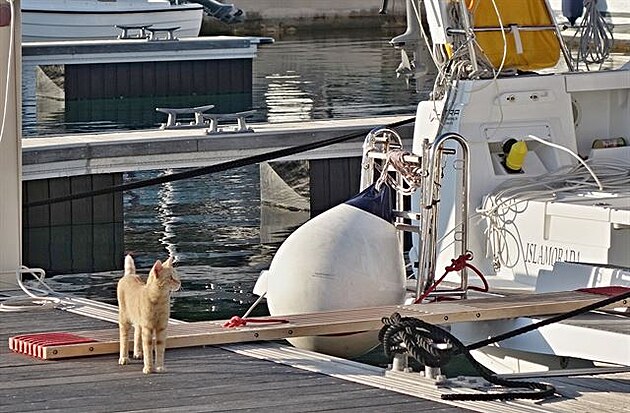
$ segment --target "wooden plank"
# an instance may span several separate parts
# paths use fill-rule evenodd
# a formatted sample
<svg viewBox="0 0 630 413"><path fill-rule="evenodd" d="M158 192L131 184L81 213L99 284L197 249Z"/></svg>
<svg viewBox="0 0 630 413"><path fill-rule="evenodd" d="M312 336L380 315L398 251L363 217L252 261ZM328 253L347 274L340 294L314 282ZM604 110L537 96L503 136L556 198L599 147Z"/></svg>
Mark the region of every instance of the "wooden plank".
<svg viewBox="0 0 630 413"><path fill-rule="evenodd" d="M72 205L72 225L88 224L92 224L92 199L88 198L84 198L71 201ZM72 193L78 193L87 192L92 189L91 177L88 175L77 176L71 177L71 183Z"/></svg>
<svg viewBox="0 0 630 413"><path fill-rule="evenodd" d="M69 225L63 225L61 226L51 226L50 231L50 238L49 242L50 246L50 269L57 273L69 273L73 270L72 257L72 248L68 248L68 244L73 245L74 241L72 238L72 227Z"/></svg>
<svg viewBox="0 0 630 413"><path fill-rule="evenodd" d="M156 62L144 62L142 66L143 75L139 78L142 85L142 92L141 92L143 96L154 96L154 92L157 84L155 74L155 70Z"/></svg>
<svg viewBox="0 0 630 413"><path fill-rule="evenodd" d="M206 63L203 61L191 61L191 68L192 88L197 91L201 94L206 94L205 88L207 87L207 82Z"/></svg>
<svg viewBox="0 0 630 413"><path fill-rule="evenodd" d="M113 209L114 207L113 216L113 222L119 223L123 223L124 221L123 193L121 191L113 194ZM123 184L123 173L114 173L109 175L113 178L112 185L116 185L115 186Z"/></svg>
<svg viewBox="0 0 630 413"><path fill-rule="evenodd" d="M104 84L104 64L92 64L90 65L85 65L81 68L85 70L86 83L84 85L86 87L81 94L80 99L97 99L111 97L111 91L109 87Z"/></svg>
<svg viewBox="0 0 630 413"><path fill-rule="evenodd" d="M350 158L328 159L310 161L311 213L314 216L334 206L344 202L358 193L359 187L361 162L361 158L357 157L348 157Z"/></svg>
<svg viewBox="0 0 630 413"><path fill-rule="evenodd" d="M77 100L81 89L80 69L80 65L66 64L68 65L63 65L64 69L64 95L66 101Z"/></svg>
<svg viewBox="0 0 630 413"><path fill-rule="evenodd" d="M160 63L166 66L167 74L167 78L164 79L165 87L162 91L162 96L180 96L184 94L180 87L180 81L181 75L180 70L181 66L179 61L168 61L166 62L162 62Z"/></svg>
<svg viewBox="0 0 630 413"><path fill-rule="evenodd" d="M72 242L71 249L73 266L72 271L73 273L84 272L90 272L94 270L94 264L92 259L91 249L94 241L92 227L90 224L85 224L81 225L72 225Z"/></svg>
<svg viewBox="0 0 630 413"><path fill-rule="evenodd" d="M27 241L27 249L29 253L27 262L25 258L24 263L31 267L50 268L50 227L39 227L35 228L29 228L25 231L29 234L25 238Z"/></svg>
<svg viewBox="0 0 630 413"><path fill-rule="evenodd" d="M104 195L93 196L93 223L97 224L112 223L114 220L114 215L113 194L104 194ZM113 176L109 174L97 174L91 175L92 181L92 189L95 190L111 187L114 183Z"/></svg>
<svg viewBox="0 0 630 413"><path fill-rule="evenodd" d="M25 203L47 199L50 197L49 192L48 179L43 179L25 182ZM27 228L44 227L48 227L50 224L50 209L48 205L41 206L28 208L28 220L25 224Z"/></svg>
<svg viewBox="0 0 630 413"><path fill-rule="evenodd" d="M56 203L50 205L50 226L61 225L71 225L71 203L67 201L65 202ZM70 184L70 178L57 178L49 180L49 197L57 197L70 194L71 189Z"/></svg>
<svg viewBox="0 0 630 413"><path fill-rule="evenodd" d="M273 317L289 320L286 324L277 323L269 325L259 324L236 328L223 328L223 321L198 322L169 326L167 348L173 348L283 339L293 337L348 333L377 330L382 327L381 319L397 312L404 316L417 318L433 324L447 324L461 322L483 321L530 316L538 316L568 312L601 301L605 297L595 294L576 292L560 292L562 293L531 294L510 297L485 299L471 299L459 302L413 305L388 306ZM43 349L43 359L52 359L91 355L116 353L118 349L118 329L103 330L77 332L78 336L98 340L94 343L50 346ZM629 299L607 307L630 307Z"/></svg>
<svg viewBox="0 0 630 413"><path fill-rule="evenodd" d="M331 203L330 200L331 185L327 171L327 164L326 160L310 160L309 165L310 195L310 205L311 217L314 217L328 209Z"/></svg>

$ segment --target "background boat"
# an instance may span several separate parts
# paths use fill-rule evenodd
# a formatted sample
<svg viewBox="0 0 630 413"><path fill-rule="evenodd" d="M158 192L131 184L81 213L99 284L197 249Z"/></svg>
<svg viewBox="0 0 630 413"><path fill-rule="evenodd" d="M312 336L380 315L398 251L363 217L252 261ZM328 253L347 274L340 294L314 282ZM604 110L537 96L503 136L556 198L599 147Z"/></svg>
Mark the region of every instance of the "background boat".
<svg viewBox="0 0 630 413"><path fill-rule="evenodd" d="M42 41L78 39L109 39L116 38L121 32L114 25L133 26L150 25L156 28L179 27L176 33L177 37L196 37L200 31L204 9L202 5L194 3L172 3L167 0L116 0L112 1L90 0L24 0L22 7L22 40L27 42L34 41Z"/></svg>

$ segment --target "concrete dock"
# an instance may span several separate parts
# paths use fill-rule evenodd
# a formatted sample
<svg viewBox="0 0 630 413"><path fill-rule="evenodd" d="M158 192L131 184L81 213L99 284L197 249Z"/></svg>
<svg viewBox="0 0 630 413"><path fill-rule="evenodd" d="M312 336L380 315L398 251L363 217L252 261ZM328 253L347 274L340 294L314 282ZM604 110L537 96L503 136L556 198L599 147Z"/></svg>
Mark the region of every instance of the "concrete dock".
<svg viewBox="0 0 630 413"><path fill-rule="evenodd" d="M23 179L28 180L131 171L205 166L220 162L313 142L350 133L362 133L361 137L348 142L296 155L284 160L321 159L360 157L362 153L361 147L365 136L372 128L389 124L411 117L407 116L397 116L275 124L253 124L254 133L236 133L206 134L204 128L130 131L114 133L82 134L22 139L23 165ZM406 147L411 149L411 125L400 129L407 140Z"/></svg>

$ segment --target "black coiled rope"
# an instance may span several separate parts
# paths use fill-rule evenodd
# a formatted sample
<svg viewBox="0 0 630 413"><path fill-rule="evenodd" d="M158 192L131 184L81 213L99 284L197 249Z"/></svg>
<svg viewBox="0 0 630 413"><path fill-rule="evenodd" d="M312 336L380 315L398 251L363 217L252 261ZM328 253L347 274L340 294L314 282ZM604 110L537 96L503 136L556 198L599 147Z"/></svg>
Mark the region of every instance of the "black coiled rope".
<svg viewBox="0 0 630 413"><path fill-rule="evenodd" d="M509 388L528 388L532 391L526 392L485 393L473 394L442 394L441 398L445 400L473 400L478 401L528 399L540 399L552 396L555 392L555 388L548 384L524 381L507 380L499 378L490 370L475 360L463 343L447 331L439 327L411 317L403 317L398 313L394 313L391 317L382 319L384 326L379 333L379 339L383 344L386 357L392 357L396 354L402 354L407 353L422 364L431 367L441 367L447 364L454 355L463 354L483 378L489 382L496 385Z"/></svg>
<svg viewBox="0 0 630 413"><path fill-rule="evenodd" d="M548 384L532 382L501 379L493 372L475 360L469 351L497 342L582 314L622 301L623 305L627 305L627 301L630 297L630 291L622 287L613 287L623 292L563 314L558 315L509 332L474 343L467 346L447 331L442 328L411 317L403 317L398 313L394 313L391 317L382 319L384 326L379 333L379 340L383 343L385 355L390 358L397 354L409 354L420 363L430 367L442 367L453 357L462 353L466 358L485 380L493 384L508 388L530 388L531 392L484 393L476 394L444 394L440 397L445 400L474 400L479 401L525 399L542 399L552 396L555 392L555 388Z"/></svg>

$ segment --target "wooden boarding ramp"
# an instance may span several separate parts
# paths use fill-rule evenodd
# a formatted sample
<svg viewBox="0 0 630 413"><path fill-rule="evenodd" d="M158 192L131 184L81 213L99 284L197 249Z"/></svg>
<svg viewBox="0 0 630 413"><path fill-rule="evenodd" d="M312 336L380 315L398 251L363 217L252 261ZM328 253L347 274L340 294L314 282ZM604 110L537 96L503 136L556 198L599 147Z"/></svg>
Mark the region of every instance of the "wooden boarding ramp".
<svg viewBox="0 0 630 413"><path fill-rule="evenodd" d="M601 293L581 292L575 291L474 299L427 304L388 306L283 316L284 322L229 328L223 327L224 321L193 322L169 326L167 348L175 348L282 339L292 337L350 333L381 329L382 325L381 319L397 312L406 317L414 317L433 324L448 324L461 322L484 321L531 316L539 316L564 313L597 303L605 298ZM70 333L56 332L15 336L9 339L9 348L13 351L48 360L91 355L115 354L119 351L118 328L104 330L84 331ZM630 300L625 298L603 308L630 307ZM629 291L619 286L611 296ZM270 317L261 317L252 320L264 320Z"/></svg>

